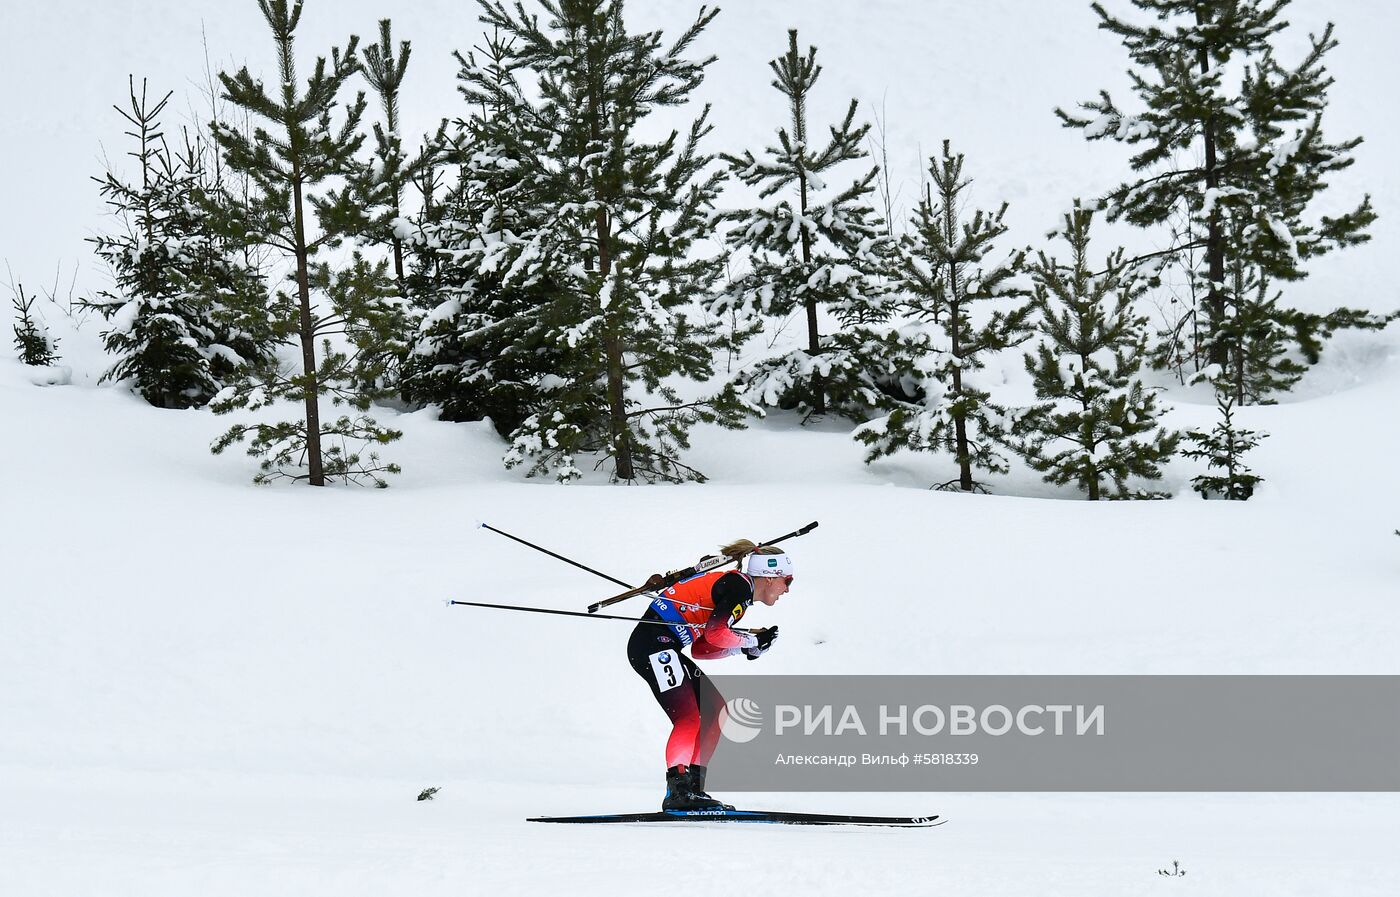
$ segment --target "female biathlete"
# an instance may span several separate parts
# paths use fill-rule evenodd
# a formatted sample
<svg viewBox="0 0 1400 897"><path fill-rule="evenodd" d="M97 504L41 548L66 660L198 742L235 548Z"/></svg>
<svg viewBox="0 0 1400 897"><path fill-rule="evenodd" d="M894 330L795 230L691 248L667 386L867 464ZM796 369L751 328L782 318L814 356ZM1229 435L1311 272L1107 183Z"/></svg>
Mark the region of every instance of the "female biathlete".
<svg viewBox="0 0 1400 897"><path fill-rule="evenodd" d="M653 694L674 725L666 746L666 791L662 810L734 809L704 793L707 765L718 743L724 700L716 688L682 649L689 646L695 659L708 660L742 653L752 660L766 653L777 636L776 625L752 633L732 628L754 601L771 607L789 589L793 578L792 560L777 546L756 546L744 539L720 549L724 555L740 560L740 570L716 570L686 579L658 594L630 637L627 650L629 663L647 682Z"/></svg>

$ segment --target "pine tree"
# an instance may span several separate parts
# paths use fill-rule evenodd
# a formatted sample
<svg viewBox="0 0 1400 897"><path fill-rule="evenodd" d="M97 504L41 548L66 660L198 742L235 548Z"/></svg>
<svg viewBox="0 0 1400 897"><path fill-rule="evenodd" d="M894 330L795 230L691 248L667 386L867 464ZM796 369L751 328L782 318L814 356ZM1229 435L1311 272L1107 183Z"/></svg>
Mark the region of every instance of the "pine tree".
<svg viewBox="0 0 1400 897"><path fill-rule="evenodd" d="M423 207L405 244L413 260L407 278L409 293L421 317L403 368L403 396L410 404L436 404L444 421L490 420L500 435L508 440L543 406L542 398L561 382L555 372L567 369L569 346L558 338L560 329L570 326L576 305L571 296L557 288L551 275L540 267L525 276L502 263L517 240L546 226L550 209L535 204L529 169L514 162L513 102L499 99L511 95L511 41L494 33L474 52L455 54L460 66L459 79L476 93L479 105L442 135L433 171L420 175ZM456 174L437 196L439 171Z"/></svg>
<svg viewBox="0 0 1400 897"><path fill-rule="evenodd" d="M889 318L883 270L890 247L886 224L871 207L878 167L872 167L843 187L827 189L837 167L869 157L863 143L871 125L855 124L858 102L852 99L840 124L828 127L830 137L820 150L811 142L807 100L822 70L813 46L802 56L795 29L789 31L788 53L770 62L776 88L789 100L789 125L777 130L778 145L766 147L760 159L747 150L741 156L724 155L735 177L759 191L759 200L782 196L771 203L726 214L723 219L731 225L727 244L751 266L711 306L712 314L736 316L736 337L741 340L759 332L765 319L781 322L798 312L805 317L806 347L756 362L736 380L749 402L822 415L829 410L858 421L866 421L879 402L879 388L872 371L871 348L881 337L870 327ZM820 312L835 315L838 326L834 333L822 334Z"/></svg>
<svg viewBox="0 0 1400 897"><path fill-rule="evenodd" d="M1217 406L1222 417L1210 431L1189 431L1186 437L1191 446L1181 453L1187 457L1206 461L1209 469L1218 469L1220 473L1200 475L1192 479L1193 487L1204 498L1218 497L1223 499L1244 501L1249 499L1263 478L1252 473L1242 458L1267 435L1236 427L1233 418L1235 400L1228 390L1217 388Z"/></svg>
<svg viewBox="0 0 1400 897"><path fill-rule="evenodd" d="M387 239L393 250L393 265L396 281L402 286L405 276L400 218L403 213L403 194L405 186L413 177L414 169L403 148L399 119L399 93L411 54L411 42L401 41L395 54L391 33L391 21L383 18L380 22L380 43L366 46L362 68L366 78L379 97L384 115L384 123L374 122L376 173L389 190Z"/></svg>
<svg viewBox="0 0 1400 897"><path fill-rule="evenodd" d="M666 48L659 33L628 33L621 0L541 0L545 23L520 4L485 3L482 22L500 36L500 63L463 66L460 89L469 102L486 110L473 126L474 178L487 171L511 184L509 196L468 216L455 239L441 246L472 265L480 281L473 284L467 326L486 331L513 314L525 318L524 352L543 345L558 367L539 377L528 360L529 413L512 432L506 465L528 464L531 473L553 470L561 481L578 477L580 456L595 455L619 481L703 479L681 460L691 426L701 421L740 426L744 409L730 390L683 399L673 382L711 378L715 328L698 314L692 300L713 291L722 262L691 251L706 229L721 177L699 145L709 130L707 106L682 137L674 131L658 140L645 139L643 126L658 108L683 105L713 58L693 62L684 55L715 13L702 8L694 23ZM495 376L477 366L458 377ZM491 199L477 191L476 203Z"/></svg>
<svg viewBox="0 0 1400 897"><path fill-rule="evenodd" d="M1105 200L1110 220L1123 219L1140 227L1168 227L1172 245L1150 256L1177 264L1187 273L1191 295L1203 297L1179 322L1194 335L1166 348L1160 356L1196 370L1209 363L1235 374L1236 401L1260 401L1291 386L1300 375L1299 358L1311 365L1329 334L1342 327L1380 328L1393 319L1343 307L1326 314L1306 313L1272 302L1247 308L1253 292L1236 290L1237 281L1285 283L1306 277L1306 262L1330 251L1364 242L1375 215L1368 196L1353 209L1335 217L1310 213L1330 174L1350 166L1360 137L1333 143L1324 136L1322 122L1332 81L1322 60L1337 45L1330 22L1321 35L1310 36L1310 50L1295 67L1280 63L1271 42L1288 24L1280 17L1289 0L1131 0L1156 21L1139 25L1114 16L1095 3L1101 27L1120 37L1135 67L1129 74L1143 110L1135 115L1119 107L1105 90L1098 99L1080 104L1086 115L1056 111L1066 126L1082 129L1087 140L1109 139L1138 148L1130 163L1139 175L1112 191ZM1227 88L1226 77L1238 72L1237 88ZM1263 333L1267 345L1254 343Z"/></svg>
<svg viewBox="0 0 1400 897"><path fill-rule="evenodd" d="M23 364L38 367L54 366L60 360L57 351L58 339L51 337L44 326L33 317L34 296L26 296L22 283L15 290L12 303L16 316L12 329L14 334L14 344L19 361Z"/></svg>
<svg viewBox="0 0 1400 897"><path fill-rule="evenodd" d="M322 254L383 227L389 195L382 175L356 158L366 138L359 126L367 103L363 92L344 105L339 97L347 81L359 70L357 37L351 35L344 53L333 47L330 66L319 56L302 93L297 90L294 36L303 9L301 0L257 0L277 47L280 80L272 93L244 67L233 75L219 73L226 100L277 129L276 135L260 125L249 135L217 122L214 131L229 168L250 178L258 188L241 209L249 239L278 250L292 267L290 295L279 290L271 309L301 342L300 374L269 366L220 395L213 407L219 413L263 408L285 399L302 402L302 420L276 423L236 424L213 444L216 454L252 435L248 454L264 459L256 483L284 476L321 487L328 476L385 485L381 474L398 472L397 465L381 463L373 450L366 458L356 446L375 447L399 438L400 432L381 426L365 413L378 392L380 356L371 350L378 336L394 329L393 283L385 263L370 263L356 250L348 263L331 263ZM322 395L357 412L325 424L319 414ZM331 336L345 337L349 347L332 345ZM313 303L313 291L326 302Z"/></svg>
<svg viewBox="0 0 1400 897"><path fill-rule="evenodd" d="M989 261L995 241L1005 233L1005 203L993 214L978 209L969 217L963 213L964 193L972 181L963 178L964 155L952 154L949 142L944 140L941 157L930 158L929 171L932 179L911 218L910 231L900 242L895 280L905 293L900 309L911 320L885 340L886 375L900 386L886 397L889 413L857 429L856 438L868 446L867 462L903 449L951 453L958 468L958 478L940 485L969 491L981 488L973 471L1004 473L1009 469L999 447L1007 437L1005 411L977 381L977 372L985 367L987 356L1025 341L1029 306L1022 301L1027 292L1021 281L1026 252L1015 250L1002 259ZM998 302L1012 306L985 313L981 308Z"/></svg>
<svg viewBox="0 0 1400 897"><path fill-rule="evenodd" d="M90 240L111 271L116 285L81 304L97 310L113 325L103 333L104 349L118 357L101 380L126 381L151 404L165 409L204 406L248 365L265 363L279 337L263 311L267 287L254 259L248 258L238 234L229 230L226 211L231 196L217 169L209 164L210 149L202 138L183 132L183 146L172 150L159 120L172 94L150 103L145 81L138 96L133 77L129 79L128 108L114 107L128 124L135 146L128 154L139 164L140 182L128 182L111 169L98 182L103 197L125 229L121 232L96 236Z"/></svg>
<svg viewBox="0 0 1400 897"><path fill-rule="evenodd" d="M1076 484L1090 500L1161 496L1128 488L1128 478L1161 479L1160 467L1177 447L1178 435L1159 428L1155 393L1137 378L1146 352L1147 321L1134 310L1148 287L1126 262L1121 247L1109 255L1101 270L1096 273L1087 253L1094 211L1077 206L1064 216L1064 237L1072 257L1067 265L1042 252L1030 267L1035 286L1032 302L1041 339L1034 354L1024 355L1040 403L1026 410L1017 421L1018 449L1030 465L1054 485Z"/></svg>
<svg viewBox="0 0 1400 897"><path fill-rule="evenodd" d="M376 342L363 344L360 349L381 374L381 382L372 385L391 391L402 391L403 365L411 335L422 320L410 297L409 271L405 261L405 246L415 231L414 223L405 206L407 190L422 177L432 178L432 169L440 154L441 132L427 137L416 156L410 157L404 147L399 112L399 97L411 54L411 42L401 40L395 50L390 19L380 20L380 41L364 48L363 73L380 100L383 121L373 123L374 145L370 174L384 192L384 209L364 238L369 245L384 245L391 250L392 272L396 290L378 306L374 329L362 332L365 337L373 336Z"/></svg>

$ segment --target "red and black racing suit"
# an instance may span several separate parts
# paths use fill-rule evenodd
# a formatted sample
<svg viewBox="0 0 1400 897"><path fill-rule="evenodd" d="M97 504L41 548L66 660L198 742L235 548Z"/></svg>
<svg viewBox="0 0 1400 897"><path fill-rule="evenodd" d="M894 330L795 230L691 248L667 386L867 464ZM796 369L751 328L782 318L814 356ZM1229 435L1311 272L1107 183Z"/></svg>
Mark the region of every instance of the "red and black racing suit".
<svg viewBox="0 0 1400 897"><path fill-rule="evenodd" d="M638 623L629 640L627 654L633 669L646 680L653 694L674 725L666 747L666 767L697 765L707 766L718 742L724 700L716 688L682 649L689 646L697 659L711 659L733 655L758 643L754 635L732 629L753 601L752 578L736 571L714 571L685 579L655 598L642 618L653 622Z"/></svg>

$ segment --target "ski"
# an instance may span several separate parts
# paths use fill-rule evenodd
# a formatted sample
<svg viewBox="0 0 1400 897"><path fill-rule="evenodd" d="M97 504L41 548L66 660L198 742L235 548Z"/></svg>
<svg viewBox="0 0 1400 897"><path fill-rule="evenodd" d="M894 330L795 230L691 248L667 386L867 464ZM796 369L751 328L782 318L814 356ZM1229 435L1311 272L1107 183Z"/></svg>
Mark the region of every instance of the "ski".
<svg viewBox="0 0 1400 897"><path fill-rule="evenodd" d="M871 816L752 810L676 810L671 811L555 817L537 817L526 820L531 822L581 824L668 823L700 822L831 826L836 825L923 828L942 824L945 820L936 815L924 816Z"/></svg>

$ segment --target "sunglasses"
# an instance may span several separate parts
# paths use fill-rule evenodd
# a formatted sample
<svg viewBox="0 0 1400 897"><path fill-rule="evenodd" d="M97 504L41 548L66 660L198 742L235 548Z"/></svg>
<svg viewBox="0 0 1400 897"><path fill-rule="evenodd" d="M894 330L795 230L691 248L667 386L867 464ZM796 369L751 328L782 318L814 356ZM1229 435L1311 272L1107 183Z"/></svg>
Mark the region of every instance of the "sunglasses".
<svg viewBox="0 0 1400 897"><path fill-rule="evenodd" d="M790 587L792 584L794 577L790 575L783 577L785 584Z"/></svg>

